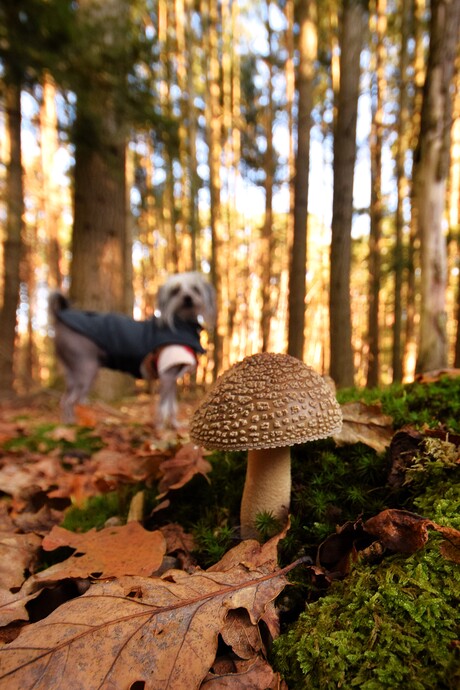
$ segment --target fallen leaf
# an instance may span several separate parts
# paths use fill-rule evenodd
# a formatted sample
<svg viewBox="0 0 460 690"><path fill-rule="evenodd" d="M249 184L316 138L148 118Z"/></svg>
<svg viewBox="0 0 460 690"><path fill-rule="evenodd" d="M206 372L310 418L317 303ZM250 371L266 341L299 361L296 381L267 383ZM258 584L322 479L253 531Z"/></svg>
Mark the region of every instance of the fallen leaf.
<svg viewBox="0 0 460 690"><path fill-rule="evenodd" d="M280 678L279 674L275 673L267 661L258 658L255 660L232 660L227 667L218 665L214 668L212 673L208 673L199 689L203 690L287 690L287 686Z"/></svg>
<svg viewBox="0 0 460 690"><path fill-rule="evenodd" d="M31 590L48 583L67 578L85 578L90 576L107 578L128 575L151 575L160 567L165 553L165 540L160 531L149 532L136 522L131 522L123 526L108 527L98 531L94 529L82 534L71 532L56 525L43 540L42 547L46 552L65 546L73 548L77 551L69 558L38 573L29 579L28 583Z"/></svg>
<svg viewBox="0 0 460 690"><path fill-rule="evenodd" d="M460 563L460 532L453 528L436 525L436 528L445 538L440 545L440 551L443 557L458 564Z"/></svg>
<svg viewBox="0 0 460 690"><path fill-rule="evenodd" d="M207 480L207 474L211 471L212 467L210 463L204 458L204 452L202 448L190 442L179 449L174 457L161 463L160 470L163 475L158 486L159 493L157 498L162 498L170 489L178 489L182 487L187 483L197 474L202 474Z"/></svg>
<svg viewBox="0 0 460 690"><path fill-rule="evenodd" d="M391 417L382 413L380 405L367 405L361 402L352 402L341 405L343 419L343 423L341 431L332 437L338 446L360 442L369 446L379 453L384 452L389 445L393 436L392 419Z"/></svg>
<svg viewBox="0 0 460 690"><path fill-rule="evenodd" d="M389 509L381 512L377 515L367 520L363 525L364 530L379 540L384 547L396 552L409 554L414 553L425 545L428 540L428 527L435 527L433 522L416 514L405 510Z"/></svg>
<svg viewBox="0 0 460 690"><path fill-rule="evenodd" d="M116 581L95 583L85 594L62 605L45 619L23 629L16 640L0 648L1 662L0 689L9 690L13 687L46 690L59 687L63 678L72 678L72 687L88 690L99 688L129 688L142 683L151 690L194 690L200 687L215 659L219 633L224 626L229 611L243 608L248 611L251 625L257 625L267 606L281 591L287 583L286 575L298 562L279 570L273 562L273 543L252 548L258 565L236 561L223 572L216 569L189 574L177 571L162 578L123 577ZM225 560L229 566L230 552Z"/></svg>
<svg viewBox="0 0 460 690"><path fill-rule="evenodd" d="M26 571L32 570L42 541L41 537L32 533L30 534L17 534L13 532L3 533L0 533L0 589L9 590L20 588L27 576Z"/></svg>
<svg viewBox="0 0 460 690"><path fill-rule="evenodd" d="M455 378L460 376L460 369L456 368L444 368L430 371L415 375L414 380L420 383L432 383L437 381L443 377Z"/></svg>

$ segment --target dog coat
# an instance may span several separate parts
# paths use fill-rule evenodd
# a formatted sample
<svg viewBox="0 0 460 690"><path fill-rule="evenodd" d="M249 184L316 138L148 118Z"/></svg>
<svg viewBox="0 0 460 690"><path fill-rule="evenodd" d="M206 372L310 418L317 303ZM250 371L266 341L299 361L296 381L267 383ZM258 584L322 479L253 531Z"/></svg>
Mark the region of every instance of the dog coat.
<svg viewBox="0 0 460 690"><path fill-rule="evenodd" d="M137 321L125 315L114 313L103 313L66 308L55 314L59 320L73 330L85 336L100 347L104 352L103 366L112 369L128 373L137 378L142 378L140 367L142 362L147 355L167 345L181 345L189 348L197 354L201 354L205 352L200 342L200 333L202 328L198 322L190 322L175 318L174 323L174 329L160 322L156 317L143 321Z"/></svg>

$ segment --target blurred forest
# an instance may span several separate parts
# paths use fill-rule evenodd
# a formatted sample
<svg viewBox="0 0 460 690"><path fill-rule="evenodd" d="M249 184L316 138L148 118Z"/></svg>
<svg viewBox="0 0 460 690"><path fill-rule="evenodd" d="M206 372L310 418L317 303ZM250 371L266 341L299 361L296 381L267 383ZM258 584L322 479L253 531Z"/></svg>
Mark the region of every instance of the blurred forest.
<svg viewBox="0 0 460 690"><path fill-rule="evenodd" d="M411 379L419 372L460 365L459 310L460 119L459 56L460 0L262 0L0 0L0 391L23 393L51 383L56 373L46 306L49 291L62 286L78 307L125 312L146 319L154 312L156 291L168 273L198 269L209 275L217 290L218 320L200 376L207 381L245 355L265 350L288 352L335 379L337 386L376 385Z"/></svg>

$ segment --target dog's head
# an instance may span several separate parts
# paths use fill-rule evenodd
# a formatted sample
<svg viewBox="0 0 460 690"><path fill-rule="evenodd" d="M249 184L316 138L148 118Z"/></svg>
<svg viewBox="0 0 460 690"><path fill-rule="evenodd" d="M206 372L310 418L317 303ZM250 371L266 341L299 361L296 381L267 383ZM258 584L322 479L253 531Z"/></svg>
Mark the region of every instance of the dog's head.
<svg viewBox="0 0 460 690"><path fill-rule="evenodd" d="M161 313L160 319L170 327L174 328L174 316L186 321L197 321L201 317L207 326L211 328L214 326L216 314L215 293L213 286L198 272L186 272L170 276L158 292L157 298L158 308Z"/></svg>

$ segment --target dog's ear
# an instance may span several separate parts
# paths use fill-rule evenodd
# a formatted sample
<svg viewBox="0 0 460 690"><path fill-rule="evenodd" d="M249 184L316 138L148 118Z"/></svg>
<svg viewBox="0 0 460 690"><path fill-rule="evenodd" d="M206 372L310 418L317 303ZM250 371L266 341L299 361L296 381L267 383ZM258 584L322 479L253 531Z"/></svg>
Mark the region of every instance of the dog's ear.
<svg viewBox="0 0 460 690"><path fill-rule="evenodd" d="M206 280L203 280L203 284L204 302L205 312L203 316L207 326L210 328L214 328L216 321L217 310L216 305L216 294L214 286Z"/></svg>
<svg viewBox="0 0 460 690"><path fill-rule="evenodd" d="M159 319L160 323L168 325L172 329L174 325L173 322L174 314L168 309L168 305L170 289L167 283L160 286L160 287L157 293L157 307L160 312Z"/></svg>

